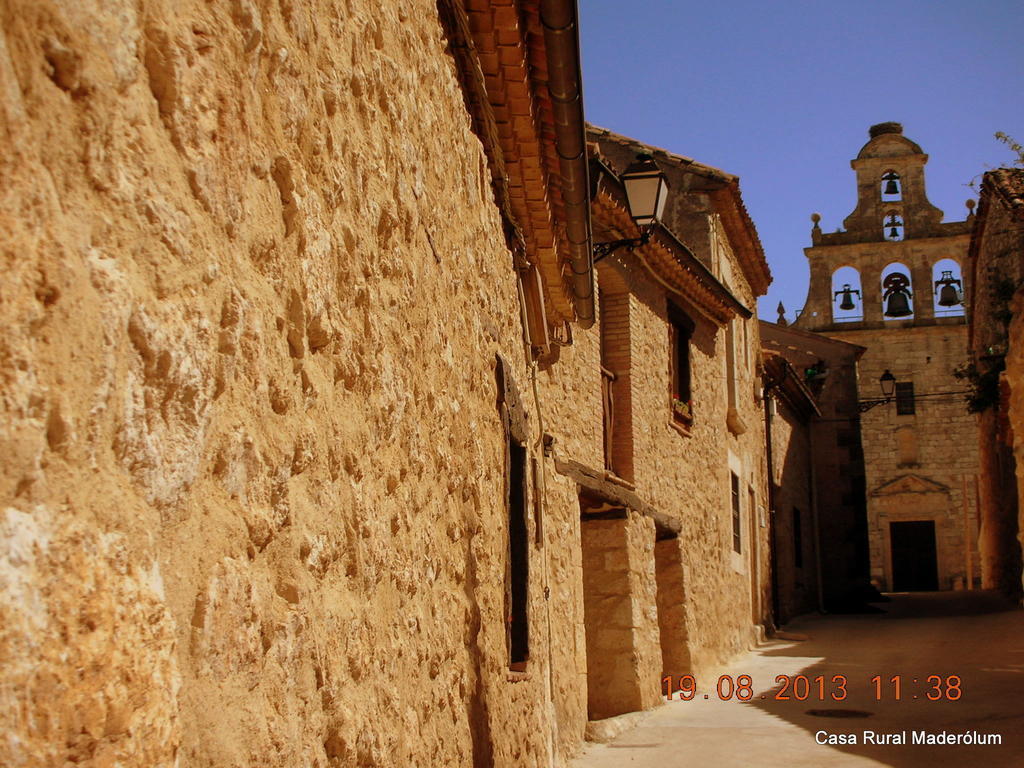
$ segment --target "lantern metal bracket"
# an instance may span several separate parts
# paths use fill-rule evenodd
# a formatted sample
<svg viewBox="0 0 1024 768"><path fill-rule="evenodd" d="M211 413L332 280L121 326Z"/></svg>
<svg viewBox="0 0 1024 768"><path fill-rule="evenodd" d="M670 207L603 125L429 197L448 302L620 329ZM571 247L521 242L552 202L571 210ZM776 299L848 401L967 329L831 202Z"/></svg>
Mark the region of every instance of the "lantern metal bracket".
<svg viewBox="0 0 1024 768"><path fill-rule="evenodd" d="M634 238L626 238L613 241L598 243L594 244L593 249L595 255L593 261L595 264L604 258L610 255L620 248L624 247L631 251L638 247L645 245L650 241L653 227L648 227L642 231L640 237Z"/></svg>
<svg viewBox="0 0 1024 768"><path fill-rule="evenodd" d="M875 399L871 399L858 401L858 412L863 413L879 405L887 404L895 398L891 397Z"/></svg>

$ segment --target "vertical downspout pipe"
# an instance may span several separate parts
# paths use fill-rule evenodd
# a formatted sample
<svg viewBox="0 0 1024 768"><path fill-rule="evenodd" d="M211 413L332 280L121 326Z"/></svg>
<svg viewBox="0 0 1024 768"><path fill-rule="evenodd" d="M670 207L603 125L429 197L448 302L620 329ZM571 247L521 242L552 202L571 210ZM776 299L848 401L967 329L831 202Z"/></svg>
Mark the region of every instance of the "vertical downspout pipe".
<svg viewBox="0 0 1024 768"><path fill-rule="evenodd" d="M815 559L815 570L817 590L817 603L819 612L825 613L824 600L824 587L822 579L821 542L819 516L816 467L815 463L816 455L814 448L814 441L815 423L813 415L808 422L808 451L810 502L814 535Z"/></svg>
<svg viewBox="0 0 1024 768"><path fill-rule="evenodd" d="M578 12L576 0L540 0L540 20L543 27L548 71L548 88L551 100L563 200L565 209L566 229L572 273L572 292L577 321L582 328L591 328L595 319L595 309L588 170L578 27Z"/></svg>
<svg viewBox="0 0 1024 768"><path fill-rule="evenodd" d="M781 382L781 380L765 387L764 404L766 452L768 489L769 527L770 572L771 579L772 619L773 631L778 629L780 611L777 567L778 559L777 550L776 519L774 477L774 462L772 446L772 415L771 410L772 392Z"/></svg>

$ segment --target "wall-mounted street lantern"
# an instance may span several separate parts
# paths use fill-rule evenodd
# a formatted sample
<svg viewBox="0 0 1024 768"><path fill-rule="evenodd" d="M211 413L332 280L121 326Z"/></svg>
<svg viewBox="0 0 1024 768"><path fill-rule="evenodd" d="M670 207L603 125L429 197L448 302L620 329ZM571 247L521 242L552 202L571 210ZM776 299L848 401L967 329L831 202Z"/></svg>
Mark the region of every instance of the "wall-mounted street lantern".
<svg viewBox="0 0 1024 768"><path fill-rule="evenodd" d="M620 177L625 189L630 215L642 233L636 238L629 238L594 244L595 263L621 247L625 247L631 250L648 242L654 225L662 216L668 196L668 183L666 177L649 154L638 154L636 159Z"/></svg>
<svg viewBox="0 0 1024 768"><path fill-rule="evenodd" d="M895 391L896 379L894 375L887 369L886 369L879 379L879 384L884 397L877 399L870 399L858 401L858 409L861 413L865 412L878 405L885 404L891 402Z"/></svg>

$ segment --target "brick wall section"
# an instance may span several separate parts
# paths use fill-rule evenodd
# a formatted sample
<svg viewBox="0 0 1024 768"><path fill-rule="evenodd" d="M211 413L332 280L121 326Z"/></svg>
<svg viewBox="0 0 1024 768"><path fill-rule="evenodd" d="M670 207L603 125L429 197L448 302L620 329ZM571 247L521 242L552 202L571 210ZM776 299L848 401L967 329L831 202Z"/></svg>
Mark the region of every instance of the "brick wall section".
<svg viewBox="0 0 1024 768"><path fill-rule="evenodd" d="M630 295L626 292L614 293L603 288L600 293L601 317L601 340L603 365L615 375L612 387L614 402L613 410L612 469L621 478L632 481L634 477L633 409L634 372L632 363Z"/></svg>

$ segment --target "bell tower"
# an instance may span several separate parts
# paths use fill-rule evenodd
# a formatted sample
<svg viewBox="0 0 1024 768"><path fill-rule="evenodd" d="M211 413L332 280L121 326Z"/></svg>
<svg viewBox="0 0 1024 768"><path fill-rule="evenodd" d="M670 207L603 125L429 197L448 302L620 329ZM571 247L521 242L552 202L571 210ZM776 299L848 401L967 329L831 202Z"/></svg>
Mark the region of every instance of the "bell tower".
<svg viewBox="0 0 1024 768"><path fill-rule="evenodd" d="M835 232L824 232L819 213L812 214L811 246L804 249L811 270L807 300L794 326L865 347L857 372L860 405L849 421L859 421L865 467L865 489L851 489L863 495L870 548L872 578L881 590L955 589L975 583L979 572L974 484L978 466L975 417L967 412L961 384L952 371L967 359L967 333L963 299L973 202L968 200L966 221L943 222L943 212L927 200L924 168L929 158L918 144L904 136L901 124L888 121L869 128L869 140L851 162L857 185L857 205Z"/></svg>
<svg viewBox="0 0 1024 768"><path fill-rule="evenodd" d="M811 248L804 249L812 269L808 299L796 325L807 330L826 331L841 327L849 330L853 325L887 327L890 321L912 319L917 326L944 317L963 317L961 264L969 238L971 216L960 222L943 222L943 212L930 203L926 195L924 167L929 159L918 144L905 137L900 123L887 122L870 127L869 140L850 164L856 173L857 205L834 233L822 232L819 213L812 214ZM959 287L956 304L936 304L936 284L944 270ZM936 263L946 261L937 271ZM840 269L838 280L832 279Z"/></svg>

